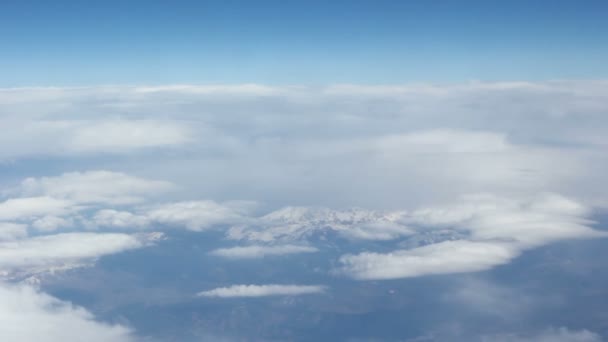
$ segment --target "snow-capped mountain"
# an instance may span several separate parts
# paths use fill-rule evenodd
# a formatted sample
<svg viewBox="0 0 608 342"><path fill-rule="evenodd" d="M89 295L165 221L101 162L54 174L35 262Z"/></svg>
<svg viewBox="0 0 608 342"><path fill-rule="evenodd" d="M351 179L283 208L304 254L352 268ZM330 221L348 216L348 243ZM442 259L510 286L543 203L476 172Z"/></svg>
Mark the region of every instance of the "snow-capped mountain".
<svg viewBox="0 0 608 342"><path fill-rule="evenodd" d="M255 225L233 227L228 233L229 238L269 242L285 240L305 240L314 236L323 240L328 234L337 233L343 237L351 239L380 240L389 240L412 234L412 230L398 221L405 214L401 212L386 212L360 209L356 208L344 210L335 210L327 208L313 207L295 207L291 206L274 211L257 219Z"/></svg>

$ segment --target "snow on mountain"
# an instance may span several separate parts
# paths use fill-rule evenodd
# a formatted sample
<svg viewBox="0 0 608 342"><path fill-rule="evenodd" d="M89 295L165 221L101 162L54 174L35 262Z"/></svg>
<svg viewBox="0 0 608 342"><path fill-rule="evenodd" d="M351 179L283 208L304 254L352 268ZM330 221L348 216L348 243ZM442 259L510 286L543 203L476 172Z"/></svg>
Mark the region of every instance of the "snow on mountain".
<svg viewBox="0 0 608 342"><path fill-rule="evenodd" d="M414 232L398 220L405 214L401 212L386 212L360 209L356 208L344 210L335 210L327 208L311 207L295 207L291 206L274 211L257 219L255 225L237 226L230 229L228 233L228 238L268 242L298 240L304 240L315 237L323 240L329 234L336 233L345 238L352 239L375 240L390 240L409 235Z"/></svg>

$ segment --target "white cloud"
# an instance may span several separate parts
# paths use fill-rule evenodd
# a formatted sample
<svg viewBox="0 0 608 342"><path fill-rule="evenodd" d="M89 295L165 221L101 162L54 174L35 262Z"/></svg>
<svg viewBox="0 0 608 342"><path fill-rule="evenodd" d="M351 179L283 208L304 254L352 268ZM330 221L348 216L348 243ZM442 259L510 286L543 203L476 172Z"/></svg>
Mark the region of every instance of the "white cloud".
<svg viewBox="0 0 608 342"><path fill-rule="evenodd" d="M383 153L393 154L425 154L442 153L451 154L474 153L498 153L507 151L511 147L505 135L492 132L486 132L455 130L440 129L419 131L407 134L395 135L388 135L377 140L376 144L376 148Z"/></svg>
<svg viewBox="0 0 608 342"><path fill-rule="evenodd" d="M35 271L45 272L54 268L70 267L72 265L79 265L83 262L89 262L99 257L145 246L156 239L155 235L142 235L86 233L64 233L4 241L0 241L0 271L6 275L17 273Z"/></svg>
<svg viewBox="0 0 608 342"><path fill-rule="evenodd" d="M224 204L208 200L200 201L189 201L165 204L151 208L144 213L149 219L162 224L175 225L180 225L194 231L201 231L209 228L215 225L237 223L246 220L244 216L249 207L240 203L226 203Z"/></svg>
<svg viewBox="0 0 608 342"><path fill-rule="evenodd" d="M96 212L91 221L97 226L102 227L132 228L137 228L144 227L150 224L150 220L147 216L135 214L127 211L119 211L112 209L103 209Z"/></svg>
<svg viewBox="0 0 608 342"><path fill-rule="evenodd" d="M344 255L339 259L342 266L341 271L354 278L363 280L374 279L389 279L415 277L424 275L471 272L482 271L508 262L519 254L518 250L509 244L501 243L478 242L459 240L461 241L447 241L407 250L399 250L388 254L374 253L363 253L355 255Z"/></svg>
<svg viewBox="0 0 608 342"><path fill-rule="evenodd" d="M129 225L139 227L148 223L149 219L128 212L109 209L113 206L126 206L148 201L159 195L175 188L173 184L165 181L150 180L129 175L124 173L100 170L81 172L71 172L53 177L27 178L17 187L4 191L5 196L13 196L0 203L0 221L16 221L29 224L32 228L46 232L78 226L89 227L91 222L98 226L108 226L125 228ZM99 208L96 214L89 221L86 209Z"/></svg>
<svg viewBox="0 0 608 342"><path fill-rule="evenodd" d="M341 266L339 271L357 279L388 279L414 277L432 274L442 274L483 271L509 262L526 249L565 239L608 237L608 233L594 230L588 226L591 222L584 217L588 214L588 209L576 202L555 194L547 194L528 200L517 200L489 195L466 196L462 203L449 207L420 209L400 218L409 224L418 226L419 231L441 228L469 234L463 239L452 241L445 241L411 249L397 250L390 253L362 253L355 255L345 255L340 258Z"/></svg>
<svg viewBox="0 0 608 342"><path fill-rule="evenodd" d="M170 85L147 87L114 86L71 88L25 88L0 90L3 134L0 138L0 159L67 156L70 160L95 164L89 156L104 152L141 151L119 161L122 167L181 183L189 200L200 194L219 201L236 198L253 199L279 206L290 205L316 205L343 208L355 206L386 209L425 205L452 200L466 192L528 195L544 191L553 191L580 198L589 203L608 205L608 198L594 186L608 181L603 170L608 163L604 150L608 143L604 133L608 128L605 81L572 81L568 82L475 82L446 85L420 84L397 86L340 85L323 87L273 87L252 84L236 85ZM151 146L173 148L154 158L145 148ZM428 191L428 184L433 184L434 191Z"/></svg>
<svg viewBox="0 0 608 342"><path fill-rule="evenodd" d="M96 321L94 316L83 308L62 301L24 285L20 286L0 284L0 319L2 323L0 327L0 340L5 341L35 342L39 341L56 342L75 342L82 341L103 342L107 341L124 342L135 341L134 337L130 329L121 325L112 325Z"/></svg>
<svg viewBox="0 0 608 342"><path fill-rule="evenodd" d="M95 225L101 227L134 228L150 227L156 224L165 225L175 228L183 228L194 231L202 231L220 225L242 223L254 219L248 215L250 204L242 202L231 202L221 203L209 200L201 200L197 201L186 201L147 206L136 208L134 212L124 210L120 211L112 209L103 209L96 212L91 221Z"/></svg>
<svg viewBox="0 0 608 342"><path fill-rule="evenodd" d="M530 335L518 334L508 334L485 336L482 339L483 342L601 342L602 338L598 334L585 330L572 330L563 327L559 328L552 328L539 333Z"/></svg>
<svg viewBox="0 0 608 342"><path fill-rule="evenodd" d="M140 86L133 89L137 93L163 93L186 94L213 95L228 95L237 96L241 95L250 96L262 96L279 95L285 92L285 89L256 84L226 85L189 85L186 84L182 85L152 86L144 87Z"/></svg>
<svg viewBox="0 0 608 342"><path fill-rule="evenodd" d="M406 226L398 223L388 221L390 222L374 222L352 226L346 229L339 231L340 234L348 238L366 240L376 240L380 241L393 240L414 234L414 231Z"/></svg>
<svg viewBox="0 0 608 342"><path fill-rule="evenodd" d="M0 241L9 240L13 240L26 237L28 234L27 230L27 226L24 224L9 223L5 222L0 222Z"/></svg>
<svg viewBox="0 0 608 342"><path fill-rule="evenodd" d="M70 172L54 177L28 178L24 180L16 191L25 196L50 196L54 198L68 200L78 203L98 203L120 205L142 202L146 197L166 192L174 188L172 184L166 181L150 180L132 176L124 173L101 170L82 172Z"/></svg>
<svg viewBox="0 0 608 342"><path fill-rule="evenodd" d="M260 245L254 246L235 247L227 248L223 248L214 250L208 253L212 255L230 259L247 259L262 258L268 256L277 256L302 253L311 253L319 250L316 248L307 246L289 245L268 246Z"/></svg>
<svg viewBox="0 0 608 342"><path fill-rule="evenodd" d="M12 146L8 148L0 146L0 159L46 156L79 156L104 153L123 154L150 148L177 147L189 143L192 139L192 134L187 124L175 121L148 119L118 119L110 118L90 119L82 116L71 120L35 115L29 119L25 112L19 117L4 117L0 122L6 130L0 138L0 143L5 146Z"/></svg>
<svg viewBox="0 0 608 342"><path fill-rule="evenodd" d="M0 220L19 220L30 219L43 216L52 215L64 215L74 210L72 201L43 196L36 197L12 198L0 203Z"/></svg>
<svg viewBox="0 0 608 342"><path fill-rule="evenodd" d="M493 240L514 241L523 246L531 246L540 245L562 239L604 237L608 235L603 232L594 230L588 226L593 223L585 217L590 213L589 209L580 203L557 194L546 193L526 199L516 199L499 197L487 194L471 195L465 196L459 204L443 207L426 208L415 211L405 219L411 224L416 224L428 227L437 226L454 226L461 230L469 231L474 240Z"/></svg>
<svg viewBox="0 0 608 342"><path fill-rule="evenodd" d="M68 228L73 226L72 220L68 218L68 219L60 217L54 216L45 216L32 222L32 227L40 231L46 231L44 232L54 231L60 228Z"/></svg>
<svg viewBox="0 0 608 342"><path fill-rule="evenodd" d="M212 290L200 292L199 291L198 296L207 297L218 297L222 298L243 297L285 296L291 296L300 295L321 293L325 291L325 287L317 285L284 285L270 284L268 285L235 285L228 287L217 288Z"/></svg>
<svg viewBox="0 0 608 342"><path fill-rule="evenodd" d="M286 87L254 85L52 88L0 89L0 163L19 160L19 171L6 173L3 183L22 170L63 167L118 168L181 184L174 199L164 198L160 205L153 197L173 188L171 184L108 171L79 172L26 180L0 207L0 268L8 272L58 268L145 245L137 236L122 234L62 234L27 238L27 228L47 232L64 227L79 228L83 226L142 228L161 224L201 231L217 225L228 226L228 238L291 244L298 240L331 238L337 234L350 239L393 240L403 246L428 232L441 231L458 241L432 240L430 245L399 249L391 253L365 253L342 256L340 272L359 279L382 279L485 270L509 262L525 250L563 239L603 237L587 218L593 206L608 206L608 195L597 186L607 180L608 81L576 82L531 82L470 83L453 85ZM288 285L239 285L202 292L202 296L249 296L322 292L323 287ZM214 254L249 257L284 253L294 247L275 245L216 250ZM253 199L274 208L295 205L255 218L249 208L224 201L235 198ZM594 333L558 329L521 339L594 338ZM459 200L464 193L487 192L492 195L478 195ZM491 299L480 295L474 298L482 306ZM418 207L423 209L408 212L395 210ZM537 195L550 191L564 195ZM371 209L343 210L352 206Z"/></svg>
<svg viewBox="0 0 608 342"><path fill-rule="evenodd" d="M191 134L185 125L170 121L142 120L115 120L111 121L87 122L83 124L75 124L73 130L73 134L66 143L68 150L76 152L113 152L120 153L136 149L164 146L170 146L186 144L191 140Z"/></svg>

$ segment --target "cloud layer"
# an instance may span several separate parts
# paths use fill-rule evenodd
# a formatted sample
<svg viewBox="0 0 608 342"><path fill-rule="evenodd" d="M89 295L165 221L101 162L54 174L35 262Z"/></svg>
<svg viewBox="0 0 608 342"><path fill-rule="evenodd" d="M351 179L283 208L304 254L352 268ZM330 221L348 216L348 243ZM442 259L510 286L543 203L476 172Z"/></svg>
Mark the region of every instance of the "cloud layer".
<svg viewBox="0 0 608 342"><path fill-rule="evenodd" d="M593 210L608 207L608 198L598 185L607 183L608 81L513 82L394 86L333 85L322 87L235 85L198 86L191 85L0 89L0 165L8 171L0 180L0 269L3 281L16 282L47 272L89 265L101 256L148 246L162 236L154 230L170 233L175 229L223 234L230 247L210 246L209 255L233 260L338 250L322 269L358 280L376 280L483 271L511 262L527 250L562 240L606 237L606 233L593 228ZM0 284L0 317L11 326L0 329L0 338L8 340L74 340L75 334L90 340L130 341L130 329L96 322L91 314L24 285ZM242 297L291 296L324 292L324 285L236 285L199 292L202 297ZM553 329L534 335L498 335L487 338L498 341L556 340L595 341L600 337L590 332ZM24 322L36 322L36 329L23 329ZM343 252L342 244L354 248Z"/></svg>
<svg viewBox="0 0 608 342"><path fill-rule="evenodd" d="M593 186L608 181L601 169L608 164L604 150L608 144L604 133L608 128L605 81L564 81L560 82L476 82L448 85L371 86L351 85L332 85L324 87L272 87L260 85L210 86L183 85L150 87L26 88L0 90L1 123L6 132L0 139L0 160L28 160L32 158L103 158L118 168L181 184L190 200L197 193L214 200L251 199L278 206L293 205L392 209L432 204L439 201L454 200L464 193L490 192L505 195L527 195L548 191L584 199L598 205L607 204L608 199ZM428 191L428 184L439 190Z"/></svg>

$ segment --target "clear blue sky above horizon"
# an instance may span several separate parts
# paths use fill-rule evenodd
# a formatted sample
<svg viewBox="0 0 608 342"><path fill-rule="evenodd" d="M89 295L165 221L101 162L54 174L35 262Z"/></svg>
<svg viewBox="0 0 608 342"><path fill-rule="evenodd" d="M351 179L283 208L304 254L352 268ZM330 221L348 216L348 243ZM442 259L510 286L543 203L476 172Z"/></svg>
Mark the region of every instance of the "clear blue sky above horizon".
<svg viewBox="0 0 608 342"><path fill-rule="evenodd" d="M604 1L183 1L9 1L0 3L0 86L196 83L251 83L288 84L444 82L512 80L595 79L608 77L608 2Z"/></svg>

